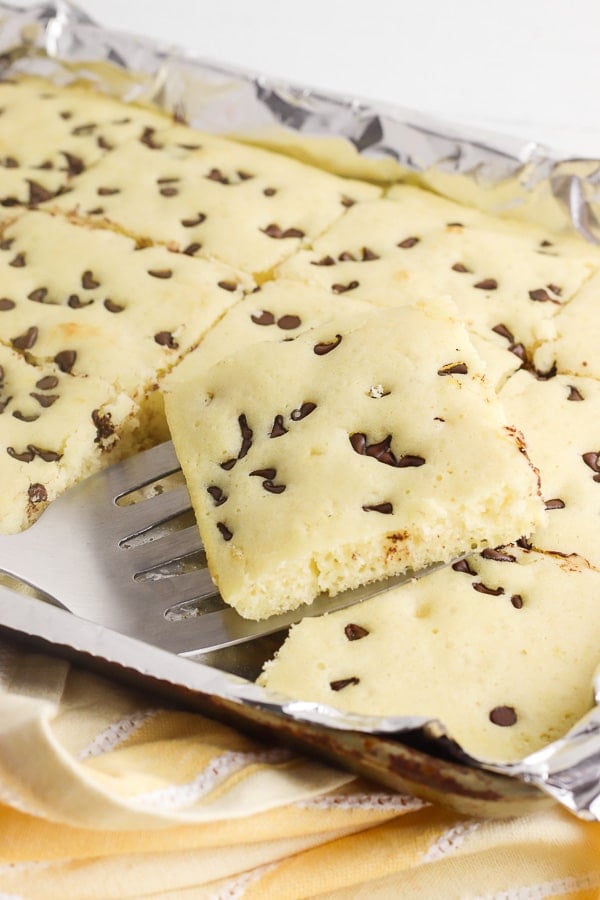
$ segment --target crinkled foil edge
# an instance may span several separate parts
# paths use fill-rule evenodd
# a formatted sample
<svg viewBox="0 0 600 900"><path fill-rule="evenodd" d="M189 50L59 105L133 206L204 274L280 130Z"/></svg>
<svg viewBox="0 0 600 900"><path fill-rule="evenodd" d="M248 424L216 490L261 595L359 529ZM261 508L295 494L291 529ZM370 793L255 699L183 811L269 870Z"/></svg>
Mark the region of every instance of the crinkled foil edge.
<svg viewBox="0 0 600 900"><path fill-rule="evenodd" d="M60 0L26 8L0 3L0 76L16 71L42 75L62 84L83 80L123 100L157 105L197 128L224 133L287 152L342 174L387 183L404 179L491 212L539 222L556 231L574 230L593 243L600 243L600 160L560 158L539 144L466 129L387 104L328 93L186 55L177 48L101 27L73 4ZM197 691L258 708L276 710L298 722L309 722L333 729L392 736L421 728L433 739L447 736L442 724L422 718L356 716L316 704L286 700L236 676L193 661L172 656L117 635L55 609L35 610L30 599L15 604L15 595L0 586L0 625L135 668L140 673L177 681ZM599 704L564 737L515 764L505 765L470 759L472 765L534 784L581 818L600 821L600 708ZM595 680L596 700L600 705L600 672Z"/></svg>

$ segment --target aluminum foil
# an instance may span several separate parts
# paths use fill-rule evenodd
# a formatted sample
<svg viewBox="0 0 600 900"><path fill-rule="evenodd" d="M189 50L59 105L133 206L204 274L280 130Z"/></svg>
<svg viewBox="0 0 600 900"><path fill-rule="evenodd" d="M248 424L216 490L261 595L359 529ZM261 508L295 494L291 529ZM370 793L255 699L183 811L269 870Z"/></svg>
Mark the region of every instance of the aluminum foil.
<svg viewBox="0 0 600 900"><path fill-rule="evenodd" d="M41 74L61 84L83 79L122 100L154 103L194 126L285 151L341 174L387 183L403 178L492 212L539 222L557 231L573 229L592 242L599 243L600 160L563 160L539 145L458 128L449 123L376 102L330 94L183 55L177 48L106 30L73 5L61 1L22 9L0 2L0 71ZM77 618L68 613L0 586L0 629L12 639L33 640L48 649L157 689L239 724L251 724L264 733L289 736L296 745L319 753L393 787L405 787L433 799L450 798L460 810L482 812L479 801L491 803L488 813L521 811L533 800L547 794L582 818L600 821L600 705L595 708L563 738L514 765L491 765L465 756L446 733L443 724L418 718L356 716L327 707L275 697L249 680L252 663L235 659L218 665L177 657ZM405 748L405 740L416 735L427 750ZM600 704L600 673L596 679L596 702Z"/></svg>

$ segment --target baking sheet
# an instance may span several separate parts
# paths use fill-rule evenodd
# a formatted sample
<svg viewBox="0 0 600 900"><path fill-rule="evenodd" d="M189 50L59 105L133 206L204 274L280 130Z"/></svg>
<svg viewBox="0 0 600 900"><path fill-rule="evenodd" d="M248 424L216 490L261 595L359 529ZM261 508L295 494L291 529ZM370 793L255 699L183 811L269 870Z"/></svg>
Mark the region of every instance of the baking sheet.
<svg viewBox="0 0 600 900"><path fill-rule="evenodd" d="M23 72L45 75L60 84L82 79L122 99L159 105L194 126L278 149L342 174L388 183L402 178L495 213L542 223L553 231L574 230L595 243L600 239L597 211L600 162L593 160L561 160L540 145L457 129L450 124L377 103L329 94L185 56L175 48L103 29L70 3L61 2L22 9L0 3L0 61L4 74ZM255 675L252 657L242 652L194 661L175 657L79 619L66 612L0 587L0 625L12 639L26 638L85 664L92 664L128 681L141 680L148 686L178 700L317 753L391 786L450 803L465 812L513 814L542 799L538 788L584 818L600 819L600 707L596 707L567 736L517 764L492 766L467 759L446 736L442 724L415 718L354 716L314 704L288 701L267 693L249 680ZM596 697L600 703L600 678L596 679Z"/></svg>

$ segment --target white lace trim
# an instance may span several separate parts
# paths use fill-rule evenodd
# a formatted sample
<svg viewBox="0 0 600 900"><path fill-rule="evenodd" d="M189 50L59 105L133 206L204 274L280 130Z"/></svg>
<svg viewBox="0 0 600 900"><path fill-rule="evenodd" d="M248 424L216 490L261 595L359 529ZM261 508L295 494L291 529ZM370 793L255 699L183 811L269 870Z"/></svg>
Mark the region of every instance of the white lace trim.
<svg viewBox="0 0 600 900"><path fill-rule="evenodd" d="M420 859L423 863L436 861L452 854L457 851L467 837L480 827L481 823L479 820L470 820L453 826L442 833L428 849Z"/></svg>
<svg viewBox="0 0 600 900"><path fill-rule="evenodd" d="M600 886L600 872L590 873L586 875L569 877L552 881L541 882L536 885L529 885L491 894L479 895L470 900L541 900L548 897L564 894L570 894L574 892L594 888Z"/></svg>
<svg viewBox="0 0 600 900"><path fill-rule="evenodd" d="M146 809L173 809L189 807L212 791L232 774L250 765L257 764L275 764L291 759L291 753L283 748L259 752L227 752L216 758L190 782L140 794L133 798L136 803Z"/></svg>
<svg viewBox="0 0 600 900"><path fill-rule="evenodd" d="M149 719L157 715L161 710L152 708L137 711L110 725L96 736L91 742L78 753L77 759L84 760L109 752L125 741Z"/></svg>
<svg viewBox="0 0 600 900"><path fill-rule="evenodd" d="M216 893L211 896L210 900L238 900L245 894L247 889L258 881L267 873L275 869L280 864L276 862L267 864L245 872L222 885Z"/></svg>
<svg viewBox="0 0 600 900"><path fill-rule="evenodd" d="M410 795L379 793L358 793L345 795L327 795L298 802L296 806L303 809L320 809L324 810L339 809L385 810L400 811L414 811L429 805L428 803Z"/></svg>

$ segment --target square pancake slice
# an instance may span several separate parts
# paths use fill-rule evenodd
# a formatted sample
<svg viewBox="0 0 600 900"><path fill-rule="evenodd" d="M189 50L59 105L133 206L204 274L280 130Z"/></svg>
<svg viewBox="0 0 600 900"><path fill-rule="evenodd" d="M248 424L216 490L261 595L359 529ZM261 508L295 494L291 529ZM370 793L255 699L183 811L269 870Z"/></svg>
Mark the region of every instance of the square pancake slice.
<svg viewBox="0 0 600 900"><path fill-rule="evenodd" d="M536 227L499 220L414 187L402 185L391 190L385 199L356 204L345 217L328 229L310 248L303 250L280 266L277 273L317 284L343 301L346 297L365 299L383 306L394 306L432 295L447 294L454 300L469 330L528 361L540 341L553 336L553 318L600 265L599 250L579 239L557 238Z"/></svg>
<svg viewBox="0 0 600 900"><path fill-rule="evenodd" d="M573 375L558 375L548 380L538 380L528 372L520 371L513 376L499 393L500 399L510 420L525 433L529 454L540 473L542 494L546 509L544 517L530 540L536 549L565 553L576 553L600 569L600 543L598 539L600 527L600 381Z"/></svg>
<svg viewBox="0 0 600 900"><path fill-rule="evenodd" d="M136 404L128 395L115 389L109 382L92 376L78 377L64 373L56 364L31 365L20 354L0 343L0 479L2 486L0 497L0 533L18 532L32 523L46 505L65 489L91 473L143 445L143 436L139 434Z"/></svg>
<svg viewBox="0 0 600 900"><path fill-rule="evenodd" d="M193 502L210 569L224 599L246 617L258 619L311 602L321 591L332 593L436 561L450 559L470 549L505 543L531 531L539 517L538 477L528 462L521 439L505 422L499 402L485 378L483 367L450 303L441 300L426 305L339 315L290 341L258 343L238 350L195 379L178 385L165 398L168 422Z"/></svg>
<svg viewBox="0 0 600 900"><path fill-rule="evenodd" d="M341 178L280 155L178 126L126 144L105 157L98 165L79 176L71 191L56 200L56 208L117 228L146 241L162 243L180 252L214 258L252 274L264 275L304 243L317 237L323 230L337 220L355 200L377 197L381 190L371 185Z"/></svg>
<svg viewBox="0 0 600 900"><path fill-rule="evenodd" d="M307 618L293 627L276 657L266 665L259 682L278 694L362 714L381 716L426 716L441 721L452 738L474 757L493 762L514 762L563 735L594 703L593 676L600 659L600 573L575 556L565 559L510 546L479 555L350 608L318 618Z"/></svg>
<svg viewBox="0 0 600 900"><path fill-rule="evenodd" d="M27 211L3 227L0 239L0 341L36 362L54 361L64 372L101 377L139 402L182 357L243 293L255 286L250 278L221 264L204 260L195 260L159 246L139 248L132 239L111 231L83 227L42 211Z"/></svg>
<svg viewBox="0 0 600 900"><path fill-rule="evenodd" d="M0 204L6 207L19 204L34 205L46 201L66 188L71 181L117 146L133 138L139 138L158 127L164 127L171 121L166 114L131 104L126 104L94 90L80 86L64 87L35 76L25 76L0 82Z"/></svg>

